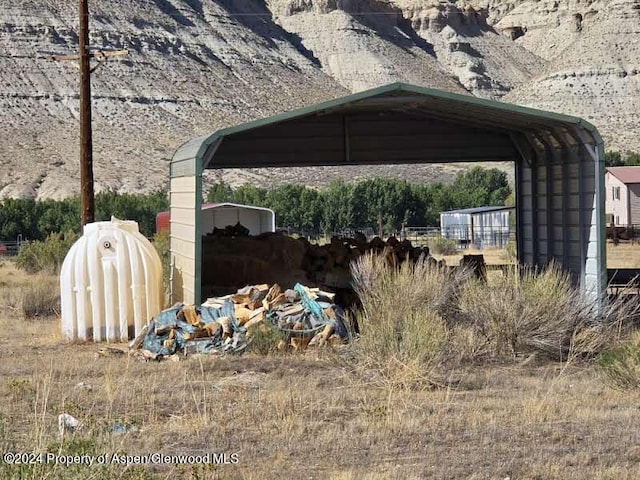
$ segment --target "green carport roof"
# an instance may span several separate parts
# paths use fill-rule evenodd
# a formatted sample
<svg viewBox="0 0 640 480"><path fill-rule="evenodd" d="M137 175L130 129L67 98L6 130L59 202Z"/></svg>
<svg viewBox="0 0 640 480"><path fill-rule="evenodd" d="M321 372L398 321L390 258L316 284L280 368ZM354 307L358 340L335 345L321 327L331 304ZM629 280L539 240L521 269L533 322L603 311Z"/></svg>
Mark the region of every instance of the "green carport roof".
<svg viewBox="0 0 640 480"><path fill-rule="evenodd" d="M219 130L209 135L192 139L177 149L172 160L172 177L201 173L203 168L234 168L366 164L419 163L456 161L484 161L517 160L522 154L514 145L514 135L532 142L553 142L558 133L567 138L575 138L575 132L586 133L590 144L602 143L596 128L581 118L553 113L480 98L401 83L394 83L318 104Z"/></svg>

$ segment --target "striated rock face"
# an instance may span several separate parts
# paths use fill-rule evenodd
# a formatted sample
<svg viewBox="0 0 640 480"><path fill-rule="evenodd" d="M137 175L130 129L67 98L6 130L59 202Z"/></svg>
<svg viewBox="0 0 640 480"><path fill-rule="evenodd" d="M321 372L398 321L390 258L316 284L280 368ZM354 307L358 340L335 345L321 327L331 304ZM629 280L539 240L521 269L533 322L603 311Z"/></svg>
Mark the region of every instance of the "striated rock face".
<svg viewBox="0 0 640 480"><path fill-rule="evenodd" d="M92 75L95 180L97 190L148 191L167 185L170 159L177 146L189 139L231 125L395 81L401 81L585 116L603 131L609 148L640 150L638 127L640 0L140 0L90 2L91 44L102 49L129 49L129 56L110 59ZM73 62L51 62L48 56L77 52L77 3L60 0L3 0L0 15L0 123L0 198L16 196L61 198L78 191L78 70ZM290 180L317 185L342 175L357 179L365 175L413 175L413 179L444 179L455 171L454 167L412 167L406 170L396 166L343 169L230 170L209 172L207 178L239 184L249 181L264 186Z"/></svg>
<svg viewBox="0 0 640 480"><path fill-rule="evenodd" d="M277 23L285 29L298 35L305 47L314 52L327 73L351 90L359 90L399 80L456 91L452 78L469 92L483 97L498 98L542 69L546 61L497 33L486 21L487 12L462 2L407 0L378 1L270 0L268 4Z"/></svg>
<svg viewBox="0 0 640 480"><path fill-rule="evenodd" d="M209 0L120 0L91 3L91 43L102 48L114 49L127 48L131 53L126 57L110 60L92 75L95 177L97 190L146 191L167 185L169 174L169 161L176 148L186 140L225 126L342 95L348 92L319 69L316 59L293 36L270 21L270 13L257 1L228 1L233 7ZM72 53L77 50L77 4L58 0L38 1L4 0L0 17L0 39L4 49L0 60L0 121L3 125L0 141L0 196L62 197L78 191L78 71L73 62L50 62L45 58L51 53Z"/></svg>
<svg viewBox="0 0 640 480"><path fill-rule="evenodd" d="M573 43L580 35L581 31L591 23L599 11L607 7L611 0L521 0L501 1L493 0L489 2L477 2L483 4L494 14L489 19L495 29L513 39L520 45L546 59L552 59Z"/></svg>
<svg viewBox="0 0 640 480"><path fill-rule="evenodd" d="M419 35L432 45L439 62L445 66L449 72L457 78L464 87L475 95L488 98L499 98L521 83L525 82L542 69L546 62L534 53L516 44L512 40L497 33L487 22L487 10L476 7L464 2L405 0L393 0L394 5L398 6Z"/></svg>
<svg viewBox="0 0 640 480"><path fill-rule="evenodd" d="M582 25L573 42L554 58L542 73L527 85L516 89L504 97L507 101L549 110L580 116L596 125L605 138L606 147L640 151L640 119L638 115L640 108L640 0L612 0Z"/></svg>
<svg viewBox="0 0 640 480"><path fill-rule="evenodd" d="M439 63L434 54L433 47L422 39L404 19L400 10L388 4L373 0L359 1L269 0L268 5L274 14L274 20L286 30L299 36L304 46L314 53L325 72L351 91L358 91L397 81L419 84L460 93L466 92Z"/></svg>

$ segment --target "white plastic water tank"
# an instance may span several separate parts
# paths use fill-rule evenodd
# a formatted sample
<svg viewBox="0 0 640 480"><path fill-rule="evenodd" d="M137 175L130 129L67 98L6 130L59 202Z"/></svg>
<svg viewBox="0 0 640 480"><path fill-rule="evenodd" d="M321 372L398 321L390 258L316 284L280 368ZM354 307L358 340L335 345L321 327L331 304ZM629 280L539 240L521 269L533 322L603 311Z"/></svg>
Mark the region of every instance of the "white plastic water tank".
<svg viewBox="0 0 640 480"><path fill-rule="evenodd" d="M119 220L112 217L111 221L90 223L84 226L83 235L71 248L64 260L60 276L62 320L62 332L64 337L69 340L126 341L135 337L151 318L160 312L163 305L162 267L160 258L152 244L140 233L136 222Z"/></svg>

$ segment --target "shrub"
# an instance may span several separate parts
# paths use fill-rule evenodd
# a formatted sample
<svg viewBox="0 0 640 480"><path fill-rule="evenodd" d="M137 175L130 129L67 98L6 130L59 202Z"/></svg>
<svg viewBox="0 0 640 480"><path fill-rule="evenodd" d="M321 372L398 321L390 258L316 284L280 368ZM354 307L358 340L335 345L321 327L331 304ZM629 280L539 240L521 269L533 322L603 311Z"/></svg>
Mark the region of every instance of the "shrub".
<svg viewBox="0 0 640 480"><path fill-rule="evenodd" d="M163 279L164 295L168 298L170 294L170 276L171 272L170 255L170 239L169 232L165 231L156 233L153 238L153 244L162 262Z"/></svg>
<svg viewBox="0 0 640 480"><path fill-rule="evenodd" d="M20 298L20 308L24 318L55 316L60 314L60 291L57 278L51 278L43 277L34 281L28 286L22 288Z"/></svg>
<svg viewBox="0 0 640 480"><path fill-rule="evenodd" d="M351 268L355 289L359 296L362 306L356 317L360 330L360 335L356 346L359 359L364 366L379 371L385 380L399 386L431 385L436 383L437 371L445 358L447 342L447 326L443 316L448 314L452 297L456 289L452 286L462 281L463 275L456 276L449 270L423 258L414 264L406 262L397 267L388 263L384 255L377 255L370 252L353 263Z"/></svg>
<svg viewBox="0 0 640 480"><path fill-rule="evenodd" d="M283 332L274 326L267 320L265 322L250 328L248 339L247 351L261 355L272 354L278 352L281 346L286 341L287 335Z"/></svg>
<svg viewBox="0 0 640 480"><path fill-rule="evenodd" d="M515 262L517 259L517 249L516 242L512 240L509 240L506 245L505 250L505 256L507 261L511 262Z"/></svg>
<svg viewBox="0 0 640 480"><path fill-rule="evenodd" d="M639 309L637 300L629 302L620 300L603 302L599 311L596 303L584 297L580 289L572 285L570 276L555 264L550 264L544 271L538 272L532 269L515 268L488 285L478 281L470 282L460 291L459 305L462 318L473 326L480 342L490 345L489 351L495 355L513 355L537 352L554 359L566 359L570 355L594 356L613 343L637 315Z"/></svg>
<svg viewBox="0 0 640 480"><path fill-rule="evenodd" d="M454 239L447 239L443 237L439 236L435 236L429 240L428 245L431 252L440 255L454 255L458 253L458 242Z"/></svg>
<svg viewBox="0 0 640 480"><path fill-rule="evenodd" d="M44 241L33 241L23 244L20 248L16 261L17 267L22 269L29 273L47 273L57 275L66 255L73 244L77 240L78 236L71 231L66 234L50 234Z"/></svg>
<svg viewBox="0 0 640 480"><path fill-rule="evenodd" d="M361 331L356 343L357 364L380 372L385 380L399 385L434 384L444 365L450 366L487 357L510 357L535 353L552 360L565 360L578 357L592 358L619 342L637 318L640 307L639 299L603 301L599 306L572 284L571 276L552 263L542 272L531 269L515 268L501 276L491 276L488 283L473 277L467 269L439 267L432 261L424 259L414 264L404 263L399 266L390 264L384 255L368 253L352 264L352 278L363 307L354 314Z"/></svg>
<svg viewBox="0 0 640 480"><path fill-rule="evenodd" d="M636 343L629 343L609 350L602 353L596 358L596 368L606 383L616 388L623 389L636 389L640 388L640 346Z"/></svg>

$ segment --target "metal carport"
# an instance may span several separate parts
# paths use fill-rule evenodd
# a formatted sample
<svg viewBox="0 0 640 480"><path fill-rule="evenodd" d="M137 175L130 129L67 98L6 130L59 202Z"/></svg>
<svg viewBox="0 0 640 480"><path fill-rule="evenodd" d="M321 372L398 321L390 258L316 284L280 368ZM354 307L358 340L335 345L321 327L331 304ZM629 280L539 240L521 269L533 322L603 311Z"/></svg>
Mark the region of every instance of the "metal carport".
<svg viewBox="0 0 640 480"><path fill-rule="evenodd" d="M516 168L517 249L520 263L543 266L554 259L570 272L586 293L596 298L606 288L606 270L604 216L604 153L602 140L595 127L583 119L401 83L395 83L334 100L229 128L189 141L178 148L171 161L170 205L172 280L172 300L193 303L201 302L201 237L200 208L202 200L202 173L204 169L268 167L436 163L455 162L514 161Z"/></svg>

